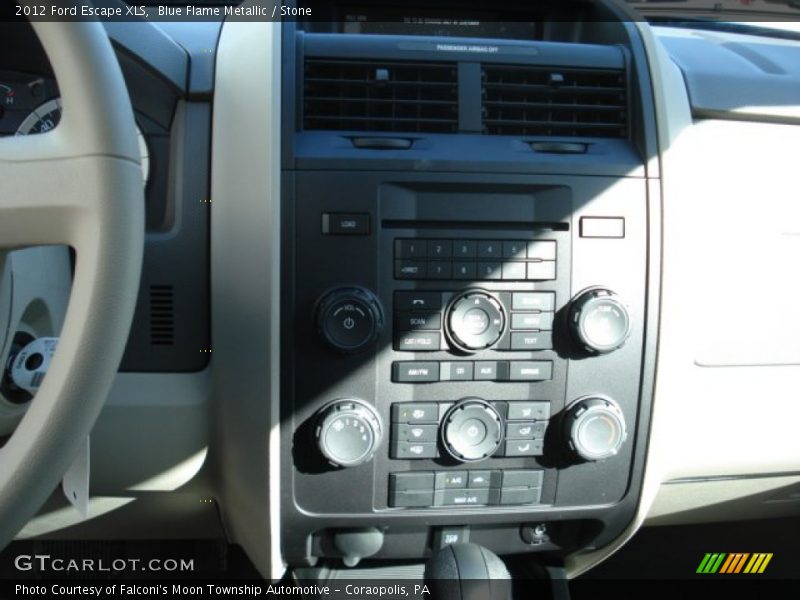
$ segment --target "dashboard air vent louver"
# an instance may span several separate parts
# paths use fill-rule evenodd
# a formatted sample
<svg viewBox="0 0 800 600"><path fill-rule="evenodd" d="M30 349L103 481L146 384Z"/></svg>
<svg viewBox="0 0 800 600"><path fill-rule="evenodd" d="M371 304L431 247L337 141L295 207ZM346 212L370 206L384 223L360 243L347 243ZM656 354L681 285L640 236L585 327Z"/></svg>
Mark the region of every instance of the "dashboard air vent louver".
<svg viewBox="0 0 800 600"><path fill-rule="evenodd" d="M505 65L484 65L482 72L483 100L483 133L495 135L513 135L623 138L627 136L627 95L625 71L613 69L567 68Z"/></svg>
<svg viewBox="0 0 800 600"><path fill-rule="evenodd" d="M303 124L305 130L338 130L351 131L452 133L458 130L458 102L457 69L454 63L436 62L375 61L307 58L305 62Z"/></svg>

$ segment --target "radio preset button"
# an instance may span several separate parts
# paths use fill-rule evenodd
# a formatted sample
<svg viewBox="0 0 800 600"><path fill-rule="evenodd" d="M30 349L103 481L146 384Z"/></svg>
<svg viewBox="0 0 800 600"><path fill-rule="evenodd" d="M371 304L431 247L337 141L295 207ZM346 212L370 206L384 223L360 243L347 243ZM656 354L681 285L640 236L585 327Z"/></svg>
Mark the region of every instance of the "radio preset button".
<svg viewBox="0 0 800 600"><path fill-rule="evenodd" d="M527 280L552 280L556 279L556 261L541 261L539 262L527 262Z"/></svg>
<svg viewBox="0 0 800 600"><path fill-rule="evenodd" d="M511 241L503 241L503 257L507 259L524 260L527 256L527 242L520 240L515 240Z"/></svg>
<svg viewBox="0 0 800 600"><path fill-rule="evenodd" d="M502 258L502 242L497 240L478 240L478 258Z"/></svg>
<svg viewBox="0 0 800 600"><path fill-rule="evenodd" d="M534 259L550 261L556 261L557 243L553 240L536 240L528 242L527 247L527 257L530 259Z"/></svg>
<svg viewBox="0 0 800 600"><path fill-rule="evenodd" d="M435 259L445 259L451 257L453 252L453 243L449 240L428 240L428 257Z"/></svg>
<svg viewBox="0 0 800 600"><path fill-rule="evenodd" d="M507 262L502 265L502 280L526 280L526 263L522 262L515 262Z"/></svg>
<svg viewBox="0 0 800 600"><path fill-rule="evenodd" d="M452 279L452 263L448 261L429 261L427 264L427 279L434 280L448 280Z"/></svg>
<svg viewBox="0 0 800 600"><path fill-rule="evenodd" d="M477 255L477 242L473 240L454 240L453 253L454 258L475 258Z"/></svg>
<svg viewBox="0 0 800 600"><path fill-rule="evenodd" d="M427 249L427 240L421 239L399 239L395 241L395 258L425 258L428 256Z"/></svg>
<svg viewBox="0 0 800 600"><path fill-rule="evenodd" d="M501 280L504 268L501 262L489 262L481 261L478 262L477 275L477 279L484 280Z"/></svg>
<svg viewBox="0 0 800 600"><path fill-rule="evenodd" d="M453 264L453 279L460 280L475 280L477 277L476 262L471 262L455 261Z"/></svg>

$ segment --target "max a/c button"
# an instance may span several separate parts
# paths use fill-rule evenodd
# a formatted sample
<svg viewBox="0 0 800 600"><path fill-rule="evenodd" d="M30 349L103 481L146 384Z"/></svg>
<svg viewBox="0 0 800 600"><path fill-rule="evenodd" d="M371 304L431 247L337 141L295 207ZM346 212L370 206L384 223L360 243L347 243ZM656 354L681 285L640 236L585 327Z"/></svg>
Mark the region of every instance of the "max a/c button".
<svg viewBox="0 0 800 600"><path fill-rule="evenodd" d="M328 235L368 235L370 232L370 215L365 213L324 213L322 216L322 233Z"/></svg>

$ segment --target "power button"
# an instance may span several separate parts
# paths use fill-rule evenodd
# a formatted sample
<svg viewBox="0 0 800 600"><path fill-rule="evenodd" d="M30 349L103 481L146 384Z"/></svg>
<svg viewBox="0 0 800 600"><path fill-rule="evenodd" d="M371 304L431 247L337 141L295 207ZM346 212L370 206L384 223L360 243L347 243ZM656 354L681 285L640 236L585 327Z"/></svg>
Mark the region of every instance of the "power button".
<svg viewBox="0 0 800 600"><path fill-rule="evenodd" d="M353 287L351 288L340 288L331 292L322 298L317 308L317 322L320 335L329 346L341 352L355 352L364 348L376 339L383 325L383 313L379 301L372 292L362 288Z"/></svg>

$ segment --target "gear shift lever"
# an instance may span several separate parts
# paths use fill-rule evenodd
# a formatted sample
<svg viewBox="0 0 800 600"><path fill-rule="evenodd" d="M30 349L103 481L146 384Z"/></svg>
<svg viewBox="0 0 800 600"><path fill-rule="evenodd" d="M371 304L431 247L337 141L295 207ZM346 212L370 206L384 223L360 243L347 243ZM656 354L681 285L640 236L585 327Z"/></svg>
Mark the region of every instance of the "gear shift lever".
<svg viewBox="0 0 800 600"><path fill-rule="evenodd" d="M427 563L424 578L435 600L511 600L511 577L502 560L492 552L481 546L474 544L455 544L446 546L434 554Z"/></svg>

